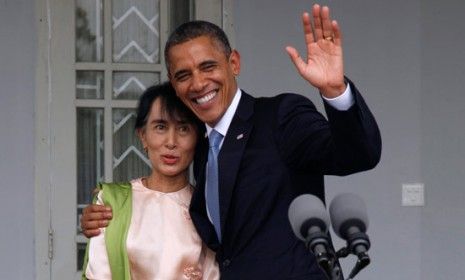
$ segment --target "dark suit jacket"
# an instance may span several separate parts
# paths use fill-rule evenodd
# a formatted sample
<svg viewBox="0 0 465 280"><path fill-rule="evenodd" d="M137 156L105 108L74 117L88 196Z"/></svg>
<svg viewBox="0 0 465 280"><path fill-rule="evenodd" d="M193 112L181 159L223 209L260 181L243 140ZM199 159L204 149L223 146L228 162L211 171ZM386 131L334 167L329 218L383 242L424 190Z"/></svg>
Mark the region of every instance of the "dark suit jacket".
<svg viewBox="0 0 465 280"><path fill-rule="evenodd" d="M270 98L255 98L243 92L239 105L223 143L219 156L219 175L220 215L223 241L219 243L214 229L207 216L205 204L205 172L208 150L208 138L200 142L195 158L194 171L197 184L193 196L190 210L192 219L203 241L211 248L216 251L222 279L326 279L320 270L313 255L309 253L304 244L295 237L288 220L287 213L290 202L297 196L304 193L310 193L317 196L324 202L324 174L345 175L373 168L379 161L381 150L381 141L377 124L357 89L351 84L356 103L347 111L342 112L325 105L329 121L324 118L307 98L294 94L283 94Z"/></svg>

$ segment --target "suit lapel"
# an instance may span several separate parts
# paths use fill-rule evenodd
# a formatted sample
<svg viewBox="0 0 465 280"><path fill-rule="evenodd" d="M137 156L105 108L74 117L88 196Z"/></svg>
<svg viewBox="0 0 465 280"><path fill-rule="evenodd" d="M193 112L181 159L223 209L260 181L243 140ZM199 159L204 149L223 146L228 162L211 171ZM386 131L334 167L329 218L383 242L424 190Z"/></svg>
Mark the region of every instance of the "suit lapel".
<svg viewBox="0 0 465 280"><path fill-rule="evenodd" d="M225 232L225 224L228 213L237 176L240 166L242 157L253 126L251 117L253 113L254 98L244 92L241 99L235 114L231 123L219 154L219 184L220 214L221 228L222 232Z"/></svg>

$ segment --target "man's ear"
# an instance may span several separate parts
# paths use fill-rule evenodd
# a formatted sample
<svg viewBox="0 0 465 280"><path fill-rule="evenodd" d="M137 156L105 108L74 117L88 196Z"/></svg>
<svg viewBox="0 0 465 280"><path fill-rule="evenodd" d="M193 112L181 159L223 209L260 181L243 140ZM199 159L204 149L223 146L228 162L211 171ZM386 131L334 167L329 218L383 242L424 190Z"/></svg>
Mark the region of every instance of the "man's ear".
<svg viewBox="0 0 465 280"><path fill-rule="evenodd" d="M233 74L236 76L240 74L240 55L238 51L234 49L234 51L233 49L229 58L229 63L231 67Z"/></svg>

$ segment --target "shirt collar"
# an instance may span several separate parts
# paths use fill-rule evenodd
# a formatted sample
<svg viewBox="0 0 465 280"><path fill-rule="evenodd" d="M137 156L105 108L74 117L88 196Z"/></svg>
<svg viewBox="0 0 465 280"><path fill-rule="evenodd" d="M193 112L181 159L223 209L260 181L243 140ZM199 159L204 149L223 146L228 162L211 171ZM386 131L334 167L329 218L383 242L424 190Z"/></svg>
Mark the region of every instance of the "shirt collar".
<svg viewBox="0 0 465 280"><path fill-rule="evenodd" d="M238 88L232 101L228 108L220 120L213 128L206 124L205 124L207 131L207 135L209 135L212 129L214 129L224 136L225 136L228 130L233 118L239 104L240 99L242 94L240 89Z"/></svg>

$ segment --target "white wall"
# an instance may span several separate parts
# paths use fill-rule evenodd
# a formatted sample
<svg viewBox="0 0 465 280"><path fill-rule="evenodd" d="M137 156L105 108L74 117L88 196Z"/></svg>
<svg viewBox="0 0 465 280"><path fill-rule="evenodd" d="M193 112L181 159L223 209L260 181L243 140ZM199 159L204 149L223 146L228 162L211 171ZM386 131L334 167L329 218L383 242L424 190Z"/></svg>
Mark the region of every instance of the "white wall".
<svg viewBox="0 0 465 280"><path fill-rule="evenodd" d="M421 231L421 261L422 279L428 280L445 279L464 279L465 271L465 124L465 89L464 85L465 77L465 39L463 35L465 28L464 16L465 12L465 2L458 0L452 0L438 2L430 1L422 1L422 47L421 51L422 71L422 94L421 105L422 137L423 143L421 151L422 177L429 189L426 198L427 206L422 210Z"/></svg>
<svg viewBox="0 0 465 280"><path fill-rule="evenodd" d="M344 37L345 73L355 81L378 120L383 140L383 153L381 162L374 170L342 178L329 176L326 181L328 202L338 193L348 191L360 194L366 201L370 219L369 235L372 241L371 255L373 263L356 279L461 279L465 273L463 262L465 248L465 189L464 183L465 159L465 96L462 83L465 70L465 39L461 35L465 29L463 17L465 6L463 1L442 1L424 0L406 1L396 0L392 1L333 0L319 2L328 5L342 28ZM304 10L310 11L313 2L305 0L280 1L258 0L236 0L234 7L236 46L242 56L242 72L240 78L240 87L257 96L269 96L285 91L297 92L308 96L322 109L317 92L309 87L298 75L284 50L287 44L295 45L305 56L300 16ZM426 189L426 207L401 207L401 184L422 181ZM355 259L343 261L344 270L347 276ZM344 244L336 238L336 247L340 248Z"/></svg>
<svg viewBox="0 0 465 280"><path fill-rule="evenodd" d="M34 275L34 135L34 102L35 82L36 36L34 19L35 15L34 0L0 0L0 123L0 176L2 183L0 190L0 250L1 254L0 267L0 279L33 279Z"/></svg>

